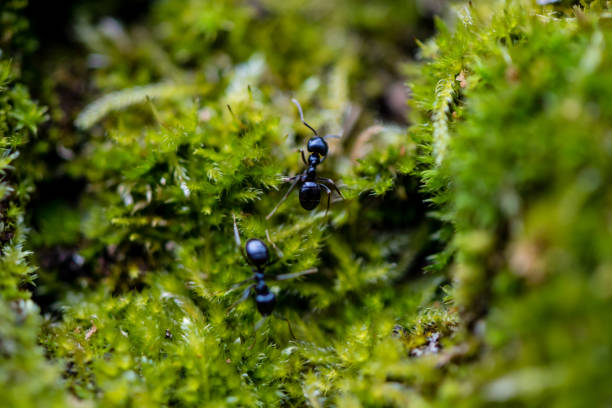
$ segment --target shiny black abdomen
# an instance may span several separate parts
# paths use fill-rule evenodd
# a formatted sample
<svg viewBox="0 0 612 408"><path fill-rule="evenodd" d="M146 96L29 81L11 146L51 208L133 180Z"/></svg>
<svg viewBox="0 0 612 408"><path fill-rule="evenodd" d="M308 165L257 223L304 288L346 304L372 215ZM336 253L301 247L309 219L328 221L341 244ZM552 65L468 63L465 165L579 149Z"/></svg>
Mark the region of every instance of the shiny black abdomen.
<svg viewBox="0 0 612 408"><path fill-rule="evenodd" d="M262 316L266 316L270 315L273 311L276 303L276 298L273 292L268 292L264 294L256 294L255 298L258 311L259 311Z"/></svg>
<svg viewBox="0 0 612 408"><path fill-rule="evenodd" d="M310 181L305 181L301 187L299 193L299 199L301 204L304 209L308 210L312 210L318 206L320 202L321 196L321 189L317 183Z"/></svg>

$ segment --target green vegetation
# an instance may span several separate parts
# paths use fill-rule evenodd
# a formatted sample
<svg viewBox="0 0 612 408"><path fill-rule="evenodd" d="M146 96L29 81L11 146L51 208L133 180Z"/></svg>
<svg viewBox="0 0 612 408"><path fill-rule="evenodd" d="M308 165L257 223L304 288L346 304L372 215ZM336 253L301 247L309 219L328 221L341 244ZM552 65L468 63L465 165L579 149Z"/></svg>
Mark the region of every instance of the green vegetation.
<svg viewBox="0 0 612 408"><path fill-rule="evenodd" d="M611 24L606 2L538 4L523 0L451 4L413 1L168 1L138 2L138 13L117 3L67 2L64 15L45 15L45 7L16 0L0 4L0 386L6 406L23 407L412 406L606 406L612 403L612 327L612 117ZM280 178L302 170L299 153L310 136L290 101L294 96L302 103L307 121L323 133L343 134L341 139L330 139L330 155L317 170L339 182L346 200L335 199L330 212L302 210L295 191L270 220L264 219L288 187ZM243 239L270 237L274 264L265 270L278 301L276 310L292 323L271 316L256 330L260 317L252 299L232 307L242 294L227 288L251 275L234 241L232 220L235 215ZM274 281L273 276L316 267L319 273L287 281ZM44 35L64 18L70 22L71 34Z"/></svg>
<svg viewBox="0 0 612 408"><path fill-rule="evenodd" d="M24 207L33 189L32 179L25 170L29 168L20 155L22 147L36 137L38 128L46 118L45 109L32 101L25 86L18 82L19 70L19 61L10 59L3 53L0 57L0 389L3 405L17 407L42 406L55 407L63 406L66 399L66 391L61 381L61 366L45 358L45 350L37 344L42 331L43 320L38 306L31 300L31 292L24 289L33 284L36 269L30 260L31 252L25 249L27 229ZM9 2L0 6L0 21L4 28L0 37L1 50L12 50L11 45L22 46L30 40L22 33L28 23L20 16L21 2Z"/></svg>

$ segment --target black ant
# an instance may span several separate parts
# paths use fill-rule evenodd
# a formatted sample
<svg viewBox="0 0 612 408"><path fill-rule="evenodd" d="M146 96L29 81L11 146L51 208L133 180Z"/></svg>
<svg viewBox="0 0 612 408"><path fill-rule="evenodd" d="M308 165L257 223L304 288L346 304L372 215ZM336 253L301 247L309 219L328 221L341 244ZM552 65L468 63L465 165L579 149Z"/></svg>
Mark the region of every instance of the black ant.
<svg viewBox="0 0 612 408"><path fill-rule="evenodd" d="M245 284L252 282L243 292L241 298L232 305L230 309L247 299L250 295L253 289L255 289L255 300L258 311L263 317L261 321L257 323L256 330L260 327L267 318L272 314L288 323L290 332L293 338L295 338L288 320L284 317L274 312L276 301L276 297L274 293L270 291L265 281L264 268L271 264L268 247L262 240L256 239L248 239L243 250L241 240L237 225L235 215L234 218L234 237L237 245L244 259L251 267L253 274L250 278L235 284L227 291L230 292L239 288ZM316 267L299 272L277 275L273 278L278 281L291 279L318 272ZM281 256L280 252L272 242L269 237L267 230L266 232L267 238Z"/></svg>
<svg viewBox="0 0 612 408"><path fill-rule="evenodd" d="M303 149L299 150L303 162L307 168L300 174L290 177L283 177L283 182L293 182L288 190L276 206L266 218L269 219L286 199L298 183L302 183L299 190L299 199L303 208L307 210L312 210L320 204L321 198L321 189L325 190L328 196L326 214L329 210L332 191L324 182L332 186L342 199L345 199L333 180L316 176L316 167L323 162L327 155L328 151L328 145L325 138L338 137L337 135L328 135L324 137L319 136L316 130L305 121L301 106L295 98L291 101L297 106L302 123L314 133L314 137L310 138L307 143L307 149L310 154L307 162Z"/></svg>

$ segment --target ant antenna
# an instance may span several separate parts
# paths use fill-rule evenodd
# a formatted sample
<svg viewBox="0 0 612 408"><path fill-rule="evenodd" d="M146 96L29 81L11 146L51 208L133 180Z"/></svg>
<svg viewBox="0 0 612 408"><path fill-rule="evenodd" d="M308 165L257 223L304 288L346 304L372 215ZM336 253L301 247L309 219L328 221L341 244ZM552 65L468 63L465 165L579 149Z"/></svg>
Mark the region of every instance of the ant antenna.
<svg viewBox="0 0 612 408"><path fill-rule="evenodd" d="M273 247L276 251L279 258L281 258L285 255L283 253L270 238L269 231L266 229L265 233L268 241Z"/></svg>
<svg viewBox="0 0 612 408"><path fill-rule="evenodd" d="M301 120L305 126L306 126L313 132L315 136L318 136L318 134L316 130L307 123L305 122L301 106L297 100L293 98L292 101L297 107L298 108Z"/></svg>

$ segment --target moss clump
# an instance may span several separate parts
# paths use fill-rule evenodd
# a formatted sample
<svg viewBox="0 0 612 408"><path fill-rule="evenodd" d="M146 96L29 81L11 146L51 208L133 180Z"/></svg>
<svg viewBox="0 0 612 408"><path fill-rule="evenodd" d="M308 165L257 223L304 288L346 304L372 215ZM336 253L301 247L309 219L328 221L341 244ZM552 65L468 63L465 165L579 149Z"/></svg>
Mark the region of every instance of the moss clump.
<svg viewBox="0 0 612 408"><path fill-rule="evenodd" d="M25 67L15 45L30 39L18 1L2 9L2 21L19 21L2 38L15 63L0 62L0 127L2 144L0 288L0 387L13 406L339 406L597 406L609 403L611 314L610 141L610 18L603 2L541 6L517 0L443 6L445 20L435 20L437 33L413 55L413 36L427 38L430 15L421 3L385 1L318 3L159 1L154 2L133 23L123 24L118 17L94 17L96 7L72 6L84 14L74 26L81 48L71 49L71 67L62 60L62 45L39 67ZM282 196L282 177L301 171L298 152L310 135L298 119L291 97L302 101L308 121L324 133L343 133L342 140L330 139L330 155L317 170L339 182L346 200L334 202L328 218L322 210L303 212L294 193L269 222L264 217ZM243 239L269 237L275 244L267 281L278 300L276 311L290 321L295 340L285 321L271 317L262 324L252 299L232 307L241 294L227 288L251 275L233 239L234 216ZM48 78L34 88L49 107L51 121L18 82L23 68L27 78ZM409 119L393 98L400 82L408 79L412 93ZM276 281L273 276L316 267L319 273L291 281Z"/></svg>
<svg viewBox="0 0 612 408"><path fill-rule="evenodd" d="M423 126L413 127L412 134L424 142L422 165L425 187L439 206L439 218L452 224L454 232L447 245L454 254L448 266L454 285L452 296L461 313L463 324L477 332L486 347L464 373L442 387L444 401L461 401L467 406L486 403L568 406L600 405L611 399L608 391L593 384L603 384L611 378L609 357L595 350L612 344L612 333L607 329L611 302L602 280L609 274L611 233L604 220L609 207L610 138L610 54L606 46L612 39L601 3L594 2L582 7L549 9L518 2L507 2L499 5L461 8L453 31L441 26L441 34L422 48L430 61L416 80L416 104Z"/></svg>
<svg viewBox="0 0 612 408"><path fill-rule="evenodd" d="M31 299L31 293L25 288L31 288L34 281L36 268L32 264L30 251L25 249L28 228L25 219L24 209L32 190L32 179L20 168L20 151L37 133L38 126L45 120L45 109L32 100L25 86L19 82L19 54L14 54L14 60L0 53L0 368L0 391L4 405L16 407L62 407L67 405L68 394L61 381L62 367L55 362L49 362L45 355L46 350L38 344L43 322L38 307ZM22 32L27 24L20 14L21 2L7 2L0 5L0 52L7 52L22 46L30 41Z"/></svg>

